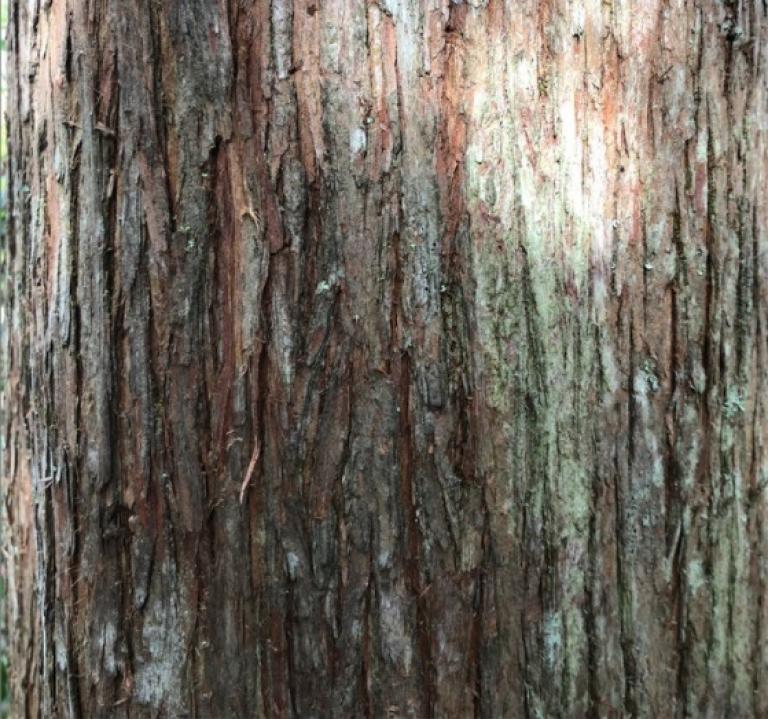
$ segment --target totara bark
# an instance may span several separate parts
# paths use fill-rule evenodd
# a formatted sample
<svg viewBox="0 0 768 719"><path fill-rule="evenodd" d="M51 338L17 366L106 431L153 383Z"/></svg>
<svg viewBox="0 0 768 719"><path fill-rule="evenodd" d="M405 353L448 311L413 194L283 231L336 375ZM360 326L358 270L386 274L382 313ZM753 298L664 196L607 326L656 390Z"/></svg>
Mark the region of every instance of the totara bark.
<svg viewBox="0 0 768 719"><path fill-rule="evenodd" d="M766 568L768 245L768 10L764 2L580 0L10 0L9 234L4 252L6 309L3 481L14 717L759 717L768 715Z"/></svg>

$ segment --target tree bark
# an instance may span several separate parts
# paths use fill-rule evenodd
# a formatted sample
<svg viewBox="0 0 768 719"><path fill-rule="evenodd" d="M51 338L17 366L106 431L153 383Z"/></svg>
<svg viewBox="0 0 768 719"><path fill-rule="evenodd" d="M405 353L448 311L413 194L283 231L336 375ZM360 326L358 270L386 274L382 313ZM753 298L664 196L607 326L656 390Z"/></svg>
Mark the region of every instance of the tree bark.
<svg viewBox="0 0 768 719"><path fill-rule="evenodd" d="M10 0L10 230L6 249L4 502L14 711L17 717L768 717L767 505L768 249L768 9L765 2L626 0Z"/></svg>

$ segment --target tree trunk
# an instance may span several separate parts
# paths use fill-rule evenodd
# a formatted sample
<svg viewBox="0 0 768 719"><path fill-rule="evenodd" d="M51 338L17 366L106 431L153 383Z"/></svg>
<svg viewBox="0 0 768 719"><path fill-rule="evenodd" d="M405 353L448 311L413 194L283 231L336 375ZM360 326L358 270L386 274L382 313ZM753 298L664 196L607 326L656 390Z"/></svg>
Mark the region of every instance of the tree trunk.
<svg viewBox="0 0 768 719"><path fill-rule="evenodd" d="M768 717L767 501L768 443L768 9L765 2L540 0L10 0L10 234L5 252L7 309L4 477L14 717Z"/></svg>

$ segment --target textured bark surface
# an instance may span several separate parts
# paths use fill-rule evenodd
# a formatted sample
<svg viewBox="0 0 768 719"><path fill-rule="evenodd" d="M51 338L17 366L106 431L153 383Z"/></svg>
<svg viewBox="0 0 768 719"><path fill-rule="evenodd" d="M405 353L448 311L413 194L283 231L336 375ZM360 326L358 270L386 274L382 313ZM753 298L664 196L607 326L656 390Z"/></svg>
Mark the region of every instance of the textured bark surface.
<svg viewBox="0 0 768 719"><path fill-rule="evenodd" d="M768 717L768 628L766 574L768 239L768 9L764 2L547 0L11 0L10 235L5 255L8 333L4 478L15 713L17 717Z"/></svg>

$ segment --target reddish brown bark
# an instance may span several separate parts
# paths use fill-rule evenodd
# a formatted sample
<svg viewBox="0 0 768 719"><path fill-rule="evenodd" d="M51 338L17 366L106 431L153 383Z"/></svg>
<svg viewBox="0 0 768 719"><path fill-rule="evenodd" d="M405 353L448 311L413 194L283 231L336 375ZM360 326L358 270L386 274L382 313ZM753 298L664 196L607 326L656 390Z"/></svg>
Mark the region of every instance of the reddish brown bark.
<svg viewBox="0 0 768 719"><path fill-rule="evenodd" d="M441 717L759 717L768 714L765 587L766 339L767 10L762 4L377 0L17 0L11 2L10 233L5 257L7 304L4 481L15 716L110 717L382 716Z"/></svg>

